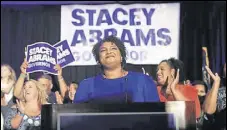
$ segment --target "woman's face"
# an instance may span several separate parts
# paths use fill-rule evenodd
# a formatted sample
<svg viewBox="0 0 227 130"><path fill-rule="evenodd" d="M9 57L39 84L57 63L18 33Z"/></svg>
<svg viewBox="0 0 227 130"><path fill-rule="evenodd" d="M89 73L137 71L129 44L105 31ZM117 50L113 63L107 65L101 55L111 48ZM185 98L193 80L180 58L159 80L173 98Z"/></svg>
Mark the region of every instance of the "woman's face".
<svg viewBox="0 0 227 130"><path fill-rule="evenodd" d="M174 76L174 69L171 69L169 65L165 62L163 62L159 64L157 68L157 74L156 72L157 79L157 83L162 86L162 85L166 84L165 83L168 76L168 82L172 80Z"/></svg>
<svg viewBox="0 0 227 130"><path fill-rule="evenodd" d="M100 48L99 54L100 62L103 66L108 67L116 66L117 65L121 65L122 60L120 51L119 49L114 43L110 42L104 42Z"/></svg>
<svg viewBox="0 0 227 130"><path fill-rule="evenodd" d="M205 96L206 95L205 86L201 84L198 84L193 86L197 89L197 92L198 96Z"/></svg>
<svg viewBox="0 0 227 130"><path fill-rule="evenodd" d="M26 101L30 101L38 98L38 90L35 83L33 81L29 81L25 83L24 90L24 96Z"/></svg>
<svg viewBox="0 0 227 130"><path fill-rule="evenodd" d="M2 66L1 69L1 77L7 77L11 75L10 69L7 67L6 66Z"/></svg>
<svg viewBox="0 0 227 130"><path fill-rule="evenodd" d="M69 96L71 100L73 100L76 93L77 87L79 87L75 84L70 84L69 91Z"/></svg>

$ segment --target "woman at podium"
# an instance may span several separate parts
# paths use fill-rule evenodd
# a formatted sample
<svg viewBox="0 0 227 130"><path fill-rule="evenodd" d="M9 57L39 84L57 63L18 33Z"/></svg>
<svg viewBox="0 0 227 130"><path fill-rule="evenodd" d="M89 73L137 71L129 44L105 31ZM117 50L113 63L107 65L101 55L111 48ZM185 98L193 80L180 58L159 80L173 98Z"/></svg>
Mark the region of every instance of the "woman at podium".
<svg viewBox="0 0 227 130"><path fill-rule="evenodd" d="M95 58L98 63L101 67L102 73L94 77L89 78L84 80L80 83L76 94L74 99L74 103L89 102L98 102L105 103L105 102L109 103L118 102L116 103L123 102L158 102L159 98L156 85L155 84L151 77L147 76L142 73L127 71L124 68L126 64L126 49L123 42L114 36L109 36L95 45L92 51Z"/></svg>

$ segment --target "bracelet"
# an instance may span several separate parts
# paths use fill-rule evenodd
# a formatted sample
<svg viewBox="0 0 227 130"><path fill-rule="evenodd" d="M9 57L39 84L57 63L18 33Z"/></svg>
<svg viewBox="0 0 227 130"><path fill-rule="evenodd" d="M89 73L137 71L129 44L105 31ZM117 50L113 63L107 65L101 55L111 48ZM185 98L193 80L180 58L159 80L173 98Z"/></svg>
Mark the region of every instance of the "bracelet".
<svg viewBox="0 0 227 130"><path fill-rule="evenodd" d="M61 75L61 78L58 78L58 80L64 80L64 79Z"/></svg>
<svg viewBox="0 0 227 130"><path fill-rule="evenodd" d="M19 110L18 113L18 114L23 117L24 117L25 114L20 112Z"/></svg>
<svg viewBox="0 0 227 130"><path fill-rule="evenodd" d="M26 78L26 74L22 73L21 72L20 77L25 78Z"/></svg>

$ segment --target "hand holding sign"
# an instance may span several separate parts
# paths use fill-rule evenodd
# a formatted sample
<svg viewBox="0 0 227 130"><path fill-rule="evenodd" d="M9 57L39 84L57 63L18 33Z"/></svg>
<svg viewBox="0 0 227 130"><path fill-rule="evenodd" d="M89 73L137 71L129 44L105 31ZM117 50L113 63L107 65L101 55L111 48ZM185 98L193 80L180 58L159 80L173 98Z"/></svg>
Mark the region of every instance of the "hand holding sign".
<svg viewBox="0 0 227 130"><path fill-rule="evenodd" d="M24 62L22 67L21 68L22 72L24 73L28 72L29 73L37 72L39 71L46 72L52 74L57 75L57 74L61 76L62 74L62 68L66 66L75 60L69 47L67 40L64 40L57 43L53 46L47 43L43 42L38 42L31 45L28 45L27 49L29 49L25 52L27 52L26 56L28 62ZM55 65L58 64L57 66Z"/></svg>
<svg viewBox="0 0 227 130"><path fill-rule="evenodd" d="M26 59L25 57L24 61L20 67L21 71L21 73L26 74L26 70L28 66L28 61L27 63Z"/></svg>
<svg viewBox="0 0 227 130"><path fill-rule="evenodd" d="M56 48L55 48L48 43L42 42L38 42L31 45L28 45L27 50L28 48L27 55L28 66L27 69L27 73L31 73L40 71L45 72L56 75L57 73L57 72L54 68L57 62L57 52Z"/></svg>
<svg viewBox="0 0 227 130"><path fill-rule="evenodd" d="M57 71L58 75L58 76L62 76L62 69L60 65L58 64L53 68Z"/></svg>
<svg viewBox="0 0 227 130"><path fill-rule="evenodd" d="M57 64L58 64L63 68L67 66L69 64L75 61L74 57L72 53L68 44L67 40L62 40L64 41L61 41L55 44L54 46L57 50Z"/></svg>

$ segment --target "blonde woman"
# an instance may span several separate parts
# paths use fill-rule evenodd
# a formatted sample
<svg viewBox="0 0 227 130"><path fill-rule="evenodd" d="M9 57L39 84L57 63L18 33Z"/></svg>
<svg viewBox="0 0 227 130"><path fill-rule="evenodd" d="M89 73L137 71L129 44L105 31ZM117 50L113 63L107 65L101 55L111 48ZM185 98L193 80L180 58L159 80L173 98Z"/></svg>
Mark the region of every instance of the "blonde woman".
<svg viewBox="0 0 227 130"><path fill-rule="evenodd" d="M10 65L6 64L2 64L4 65L1 65L1 90L4 94L4 96L6 104L8 104L8 102L12 99L13 95L14 85L16 80L16 76L15 72Z"/></svg>
<svg viewBox="0 0 227 130"><path fill-rule="evenodd" d="M47 104L47 96L48 98L45 88L40 83L35 80L28 80L23 87L23 90L21 94L23 97L24 101L20 100L17 100L17 107L11 108L8 112L5 121L5 128L10 129L25 130L29 127L40 126L41 122L41 107L43 104Z"/></svg>

